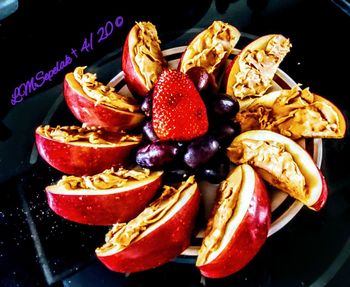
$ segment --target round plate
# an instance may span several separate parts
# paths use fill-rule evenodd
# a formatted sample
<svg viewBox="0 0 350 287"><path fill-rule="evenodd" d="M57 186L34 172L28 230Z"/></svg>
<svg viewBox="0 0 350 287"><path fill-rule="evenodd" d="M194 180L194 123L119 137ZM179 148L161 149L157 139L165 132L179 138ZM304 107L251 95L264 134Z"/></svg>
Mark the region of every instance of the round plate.
<svg viewBox="0 0 350 287"><path fill-rule="evenodd" d="M268 235L269 237L285 226L289 222L290 222L303 206L302 203L289 197L286 193L278 190L270 190L270 197L272 217L271 226ZM204 195L202 203L204 208L204 216L207 220L210 210L214 203L216 194L217 185L206 182L200 182L199 186L202 193ZM322 139L310 139L297 142L302 146L311 154L318 167L320 168L322 159ZM280 69L278 69L274 79L272 87L267 91L269 92L277 90L292 88L298 84L284 72ZM169 68L176 69L180 58L187 46L180 46L165 50L164 49L163 54L168 63ZM196 235L192 243L181 255L184 256L196 257L204 234L204 229L201 229ZM110 81L108 85L114 87L122 94L131 94L124 80L124 73L120 72ZM232 55L236 55L241 51L235 48Z"/></svg>

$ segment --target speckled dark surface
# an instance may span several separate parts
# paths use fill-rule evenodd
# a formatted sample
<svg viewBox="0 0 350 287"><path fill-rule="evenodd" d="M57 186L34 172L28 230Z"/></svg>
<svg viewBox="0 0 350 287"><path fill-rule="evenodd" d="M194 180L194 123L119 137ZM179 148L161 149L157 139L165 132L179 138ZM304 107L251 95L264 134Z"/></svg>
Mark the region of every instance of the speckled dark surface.
<svg viewBox="0 0 350 287"><path fill-rule="evenodd" d="M120 51L127 32L136 20L150 20L157 25L164 47L169 47L185 39L189 28L204 28L217 18L228 21L244 32L255 35L281 33L289 37L294 46L281 67L296 81L329 99L341 108L348 122L350 111L348 84L350 79L348 69L350 63L348 33L350 26L350 17L330 1L303 0L287 1L176 1L172 4L158 4L154 1L143 1L141 5L126 2L125 7L102 0L89 7L84 1L33 1L19 1L19 10L0 22L2 88L0 104L0 286L108 286L264 286L268 287L285 286L328 286L332 287L349 286L350 254L349 232L350 206L350 185L348 164L350 160L349 131L344 140L325 140L322 169L329 185L330 196L324 209L317 214L305 208L284 228L269 239L259 253L248 266L236 274L224 279L203 281L192 260L176 260L156 269L127 276L111 272L99 263L94 256L94 250L103 240L108 227L93 227L71 223L53 214L49 209L45 198L44 187L61 176L38 157L35 162L32 152L35 127L44 122L50 108L55 107L50 124L71 124L76 122L62 99L62 82L66 69L60 72L48 83L30 95L21 103L12 107L10 102L13 89L40 71L47 71L72 48L80 45L85 37L109 20L121 14L125 21L124 26L112 34L109 38L95 46L94 50L78 57L73 65L87 65L99 73L102 81L107 81L120 71Z"/></svg>

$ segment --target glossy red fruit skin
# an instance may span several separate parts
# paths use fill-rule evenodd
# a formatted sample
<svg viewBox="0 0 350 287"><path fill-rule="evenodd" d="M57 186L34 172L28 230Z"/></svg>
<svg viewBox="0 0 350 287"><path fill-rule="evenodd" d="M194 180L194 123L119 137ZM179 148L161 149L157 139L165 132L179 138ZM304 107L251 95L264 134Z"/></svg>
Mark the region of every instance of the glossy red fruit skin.
<svg viewBox="0 0 350 287"><path fill-rule="evenodd" d="M238 54L231 60L225 69L223 74L222 81L221 85L225 91L226 91L229 79L230 74L233 66L238 59L239 54Z"/></svg>
<svg viewBox="0 0 350 287"><path fill-rule="evenodd" d="M130 32L129 32L126 39L123 47L122 64L122 69L124 73L124 79L129 89L132 94L136 94L140 96L145 97L149 91L149 90L145 85L140 79L139 75L136 72L130 53L130 47L129 42Z"/></svg>
<svg viewBox="0 0 350 287"><path fill-rule="evenodd" d="M113 271L126 273L143 271L157 267L169 261L179 255L189 246L192 230L194 226L195 218L199 207L200 195L198 188L186 204L175 215L162 225L141 239L136 241L124 250L108 256L98 256L98 259L107 267Z"/></svg>
<svg viewBox="0 0 350 287"><path fill-rule="evenodd" d="M205 105L201 97L193 83L187 75L177 70L167 69L163 71L154 87L152 109L152 122L153 128L160 141L174 140L175 141L187 141L204 135L208 130L208 119Z"/></svg>
<svg viewBox="0 0 350 287"><path fill-rule="evenodd" d="M62 172L67 174L79 176L96 174L114 166L118 166L122 165L126 162L129 155L132 151L139 143L131 143L127 145L112 146L108 147L89 146L85 146L61 142L47 138L36 132L35 136L37 149L40 155L49 165Z"/></svg>
<svg viewBox="0 0 350 287"><path fill-rule="evenodd" d="M319 171L322 182L322 190L320 195L318 199L310 208L316 211L318 211L322 209L325 205L327 201L328 197L328 186L326 182L325 178L321 172L322 171Z"/></svg>
<svg viewBox="0 0 350 287"><path fill-rule="evenodd" d="M271 218L270 203L266 188L261 178L255 172L255 190L248 209L242 221L225 249L214 260L207 264L198 267L202 275L209 278L221 278L226 277L240 270L248 264L258 252L267 239L268 231L270 227Z"/></svg>
<svg viewBox="0 0 350 287"><path fill-rule="evenodd" d="M50 208L58 215L66 219L77 223L91 225L111 225L120 222L128 221L136 216L142 211L155 195L156 191L160 188L161 182L161 175L146 185L145 185L123 192L113 192L109 194L96 194L90 195L88 191L83 195L79 194L75 195L70 194L56 193L52 192L50 187L46 188L47 201Z"/></svg>
<svg viewBox="0 0 350 287"><path fill-rule="evenodd" d="M85 123L90 126L98 126L110 129L131 129L139 125L145 116L141 113L135 113L114 109L101 104L95 105L96 101L86 96L79 83L74 78L73 73L69 73L65 76L64 83L64 95L66 103L73 114L80 122Z"/></svg>

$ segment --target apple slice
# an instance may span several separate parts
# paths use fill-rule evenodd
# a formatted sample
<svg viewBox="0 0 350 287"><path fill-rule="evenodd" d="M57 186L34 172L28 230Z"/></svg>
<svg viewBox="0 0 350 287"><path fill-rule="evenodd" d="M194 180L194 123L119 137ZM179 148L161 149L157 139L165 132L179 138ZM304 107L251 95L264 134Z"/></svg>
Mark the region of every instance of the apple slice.
<svg viewBox="0 0 350 287"><path fill-rule="evenodd" d="M200 200L200 195L199 190L193 176L191 176L177 188L165 186L162 195L152 203L142 212L138 216L127 223L117 224L109 231L106 237L106 243L101 247L96 249L96 255L101 262L112 271L128 273L141 271L157 267L169 261L179 255L189 246L190 241Z"/></svg>
<svg viewBox="0 0 350 287"><path fill-rule="evenodd" d="M124 79L130 91L140 96L145 96L151 90L163 69L168 66L161 51L160 44L156 28L151 22L137 22L136 23L129 32L125 41L123 49L122 64L122 69L124 73Z"/></svg>
<svg viewBox="0 0 350 287"><path fill-rule="evenodd" d="M289 51L291 46L289 40L283 36L278 34L273 34L260 37L249 44L236 56L226 68L223 81L223 85L227 94L235 97L239 100L241 108L245 107L249 103L256 97L262 96L272 84L273 78L281 62Z"/></svg>
<svg viewBox="0 0 350 287"><path fill-rule="evenodd" d="M77 176L63 176L62 179L55 184L46 187L46 193L49 206L56 214L68 220L83 224L96 225L111 225L117 222L123 222L129 220L139 214L152 199L161 185L162 171L151 171L147 169L137 167L133 169L128 170L121 167L115 171L114 168L108 169L101 173L91 176L75 177Z"/></svg>
<svg viewBox="0 0 350 287"><path fill-rule="evenodd" d="M129 135L123 132L116 133L112 133L100 128L94 127L62 126L52 127L46 125L44 126L39 126L36 130L35 136L36 140L36 146L41 157L51 166L64 173L80 176L83 175L90 175L98 173L110 167L123 165L132 151L141 143L142 135Z"/></svg>
<svg viewBox="0 0 350 287"><path fill-rule="evenodd" d="M235 120L240 123L242 132L254 129L261 129L272 130L295 140L301 138L344 138L346 127L345 119L342 113L334 104L322 97L312 93L307 89L301 90L297 85L295 88L272 92L254 100L251 104L237 114Z"/></svg>
<svg viewBox="0 0 350 287"><path fill-rule="evenodd" d="M222 66L225 64L226 60L234 48L240 37L240 32L233 26L227 23L220 21L214 21L209 27L200 33L191 41L182 55L178 67L184 74L193 67L202 67L206 69L208 73L216 76Z"/></svg>
<svg viewBox="0 0 350 287"><path fill-rule="evenodd" d="M287 193L294 198L300 201L311 209L318 211L323 207L327 199L328 191L327 185L321 172L309 154L300 146L294 141L286 137L275 132L264 130L251 130L243 133L236 137L227 149L227 154L231 161L236 164L240 164L247 163L253 166L263 179L279 189Z"/></svg>
<svg viewBox="0 0 350 287"><path fill-rule="evenodd" d="M248 264L261 248L267 238L271 217L270 204L268 194L264 184L262 180L252 167L247 164L243 164L236 167L220 185L218 189L217 199L208 222L205 234L198 255L196 264L203 276L211 278L220 278L225 277L238 271Z"/></svg>
<svg viewBox="0 0 350 287"><path fill-rule="evenodd" d="M122 95L115 92L114 88L106 86L96 80L96 74L84 73L85 67L78 67L73 71L75 72L66 74L64 81L64 95L66 103L73 114L79 121L88 125L105 127L112 130L131 129L139 125L144 117L143 113L139 112L139 106L134 98L131 96Z"/></svg>

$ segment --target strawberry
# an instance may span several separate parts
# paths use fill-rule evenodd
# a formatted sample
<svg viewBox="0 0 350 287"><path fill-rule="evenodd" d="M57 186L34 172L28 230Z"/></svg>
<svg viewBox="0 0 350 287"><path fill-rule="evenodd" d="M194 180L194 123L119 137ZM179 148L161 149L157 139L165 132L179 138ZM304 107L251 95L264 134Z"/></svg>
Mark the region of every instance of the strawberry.
<svg viewBox="0 0 350 287"><path fill-rule="evenodd" d="M208 119L205 105L195 86L188 76L180 71L175 70L165 69L161 74L154 87L153 95L152 118L153 129L161 141L169 140L182 141L190 140L206 133L208 129Z"/></svg>

